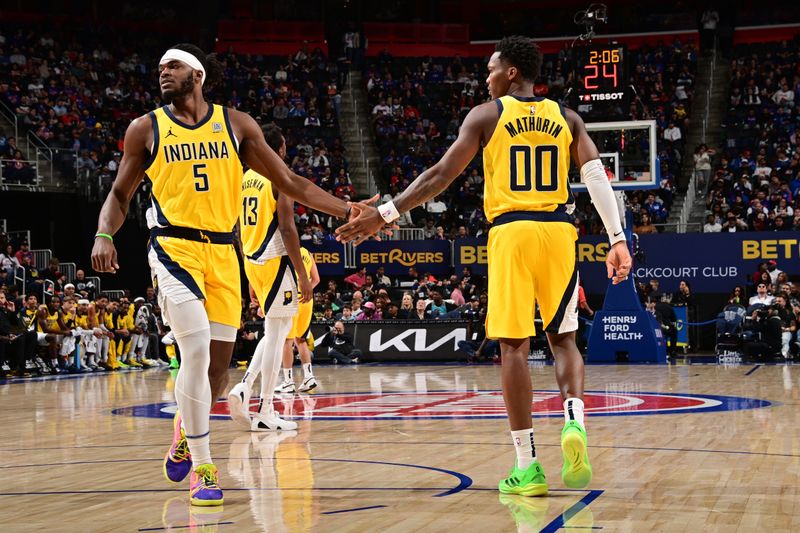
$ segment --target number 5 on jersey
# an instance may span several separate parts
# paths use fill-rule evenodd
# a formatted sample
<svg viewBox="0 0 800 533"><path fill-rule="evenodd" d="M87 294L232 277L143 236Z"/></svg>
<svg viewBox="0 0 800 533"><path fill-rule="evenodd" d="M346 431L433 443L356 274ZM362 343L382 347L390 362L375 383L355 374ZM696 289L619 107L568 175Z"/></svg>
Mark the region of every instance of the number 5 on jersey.
<svg viewBox="0 0 800 533"><path fill-rule="evenodd" d="M553 192L558 190L558 147L554 145L538 145L534 147L527 145L510 146L510 191L525 192L533 190L540 192ZM549 158L549 164L545 165L545 158Z"/></svg>
<svg viewBox="0 0 800 533"><path fill-rule="evenodd" d="M208 175L204 172L200 172L206 170L206 163L202 163L198 164L193 164L193 172L195 180L195 188L197 192L206 192L209 190L209 186Z"/></svg>

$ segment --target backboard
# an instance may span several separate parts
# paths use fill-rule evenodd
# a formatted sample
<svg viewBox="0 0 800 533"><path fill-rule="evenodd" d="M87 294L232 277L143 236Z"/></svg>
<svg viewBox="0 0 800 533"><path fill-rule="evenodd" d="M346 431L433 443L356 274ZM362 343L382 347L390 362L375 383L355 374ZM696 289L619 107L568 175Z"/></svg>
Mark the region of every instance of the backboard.
<svg viewBox="0 0 800 533"><path fill-rule="evenodd" d="M640 121L623 121L586 123L586 128L597 147L612 186L616 190L654 189L658 188L660 173L657 149L656 124L654 120L642 120ZM569 174L570 187L574 192L586 192L586 186L581 182L579 170L574 163Z"/></svg>

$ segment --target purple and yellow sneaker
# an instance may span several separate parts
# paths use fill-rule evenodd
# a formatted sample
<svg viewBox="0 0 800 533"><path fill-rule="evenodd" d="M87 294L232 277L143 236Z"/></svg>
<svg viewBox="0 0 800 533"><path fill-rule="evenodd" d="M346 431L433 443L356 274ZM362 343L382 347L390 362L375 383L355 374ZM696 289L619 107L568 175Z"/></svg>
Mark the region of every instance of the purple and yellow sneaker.
<svg viewBox="0 0 800 533"><path fill-rule="evenodd" d="M192 505L199 506L219 506L223 504L223 494L218 484L218 471L215 465L211 464L200 464L192 471L190 479L190 501Z"/></svg>
<svg viewBox="0 0 800 533"><path fill-rule="evenodd" d="M192 461L184 431L181 427L181 417L179 412L176 412L174 419L174 432L172 444L165 456L163 469L165 477L169 482L176 483L183 481L192 469Z"/></svg>

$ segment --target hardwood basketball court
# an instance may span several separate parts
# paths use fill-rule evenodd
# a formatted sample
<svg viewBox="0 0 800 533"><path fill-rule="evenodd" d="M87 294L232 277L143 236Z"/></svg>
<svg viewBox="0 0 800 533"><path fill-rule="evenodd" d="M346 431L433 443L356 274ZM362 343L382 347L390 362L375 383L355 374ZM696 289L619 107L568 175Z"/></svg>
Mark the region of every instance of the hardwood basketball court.
<svg viewBox="0 0 800 533"><path fill-rule="evenodd" d="M500 497L496 484L511 466L514 457L500 392L499 366L364 366L315 368L321 387L313 393L276 400L277 410L298 418L299 431L273 434L243 432L222 414L212 422L212 453L220 470L226 505L212 510L189 508L187 484L169 485L160 469L171 437L172 378L169 372L157 370L0 383L1 410L0 465L5 480L0 493L0 531L15 531L381 531L742 531L800 531L798 476L800 472L800 366L587 366L587 427L595 479L586 490L566 490L561 483L559 436L563 422L552 366L533 368L536 446L552 491L548 498ZM231 370L231 380L241 379L241 371ZM214 410L224 414L224 403Z"/></svg>

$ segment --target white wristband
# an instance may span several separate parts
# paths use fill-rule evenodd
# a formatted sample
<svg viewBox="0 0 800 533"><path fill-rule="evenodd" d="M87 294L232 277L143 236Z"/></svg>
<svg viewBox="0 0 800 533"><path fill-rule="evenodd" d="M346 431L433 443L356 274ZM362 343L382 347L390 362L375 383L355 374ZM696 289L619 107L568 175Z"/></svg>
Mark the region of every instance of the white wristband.
<svg viewBox="0 0 800 533"><path fill-rule="evenodd" d="M400 218L400 214L392 201L378 206L378 210L383 219L388 223L391 223Z"/></svg>

